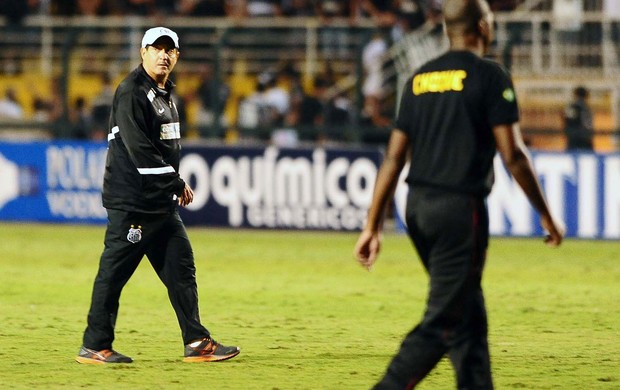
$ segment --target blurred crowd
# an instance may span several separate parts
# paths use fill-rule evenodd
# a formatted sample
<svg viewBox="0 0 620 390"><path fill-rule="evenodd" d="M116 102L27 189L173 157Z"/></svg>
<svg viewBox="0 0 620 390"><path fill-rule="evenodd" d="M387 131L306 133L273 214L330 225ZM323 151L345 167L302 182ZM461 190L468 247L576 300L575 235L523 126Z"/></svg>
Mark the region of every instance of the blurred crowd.
<svg viewBox="0 0 620 390"><path fill-rule="evenodd" d="M296 143L299 139L347 141L357 138L346 132L352 128L389 129L394 114L396 94L395 85L389 86L384 71L387 53L391 45L409 32L423 28L428 31L441 30L441 14L442 0L3 0L0 4L0 13L8 27L20 25L28 15L75 16L139 16L152 17L165 23L165 18L172 16L197 17L222 17L239 19L258 17L317 17L322 26L329 26L332 19L348 20L353 26L358 20L371 21L377 29L360 53L364 79L359 80L361 97L339 87L339 77L327 62L326 66L309 80L300 71L301 65L286 60L253 76L252 89L242 96L233 96L229 68L217 76L212 63L204 63L196 72L199 80L195 87L174 96L181 118L183 132L202 137L227 138L234 129L238 136L274 140L282 144ZM119 76L103 72L98 74L100 89L96 96L77 96L68 101L66 87L62 79L54 79L49 96L33 96L32 107L23 107L14 89L9 87L0 90L0 120L24 120L50 124L53 136L60 138L106 140L107 122L114 91ZM494 12L507 12L517 9L526 0L488 0ZM521 32L510 30L502 61L510 69L511 46L519 41ZM324 33L326 51L332 46L336 49L346 30L335 29L332 34ZM387 132L372 132L363 142L385 142ZM583 8L600 6L602 0L584 0ZM185 74L172 74L181 82ZM3 66L2 74L12 73ZM233 99L233 115L229 108Z"/></svg>
<svg viewBox="0 0 620 390"><path fill-rule="evenodd" d="M334 17L350 18L353 23L357 18L370 17L380 26L393 26L397 24L418 24L422 13L430 17L441 9L442 0L3 0L0 4L0 14L8 18L9 23L19 23L26 15L87 16L160 16L231 17L235 18L256 17L318 17L324 20ZM487 0L495 10L511 10L526 0Z"/></svg>
<svg viewBox="0 0 620 390"><path fill-rule="evenodd" d="M295 64L286 60L280 65L266 70L257 75L248 92L236 98L232 96L231 85L224 80L217 79L210 63L204 64L199 72L196 87L181 93L174 89L173 100L178 108L183 136L226 139L233 133L236 137L251 140L273 141L279 144L292 146L301 141L324 142L337 141L348 142L356 139L356 135L349 133L353 127L378 128L390 125L387 110L364 107L360 118L354 98L349 91L336 89L338 77L330 66L307 82ZM108 120L117 82L107 73L101 73L96 84L101 86L93 97L76 96L69 100L63 99L62 81L59 77L52 80L51 93L45 96L37 95L32 99L32 107L24 107L18 98L16 90L10 87L4 89L4 96L0 96L0 122L19 123L39 123L48 127L54 138L106 141L108 130ZM381 104L380 99L370 102L375 97L371 94L383 88L377 85L376 90L364 93L364 105ZM186 75L173 73L172 80L183 79ZM191 105L193 109L189 115L187 107ZM232 104L233 112L228 109Z"/></svg>
<svg viewBox="0 0 620 390"><path fill-rule="evenodd" d="M52 136L67 139L78 139L105 140L108 130L107 125L115 87L107 74L102 74L103 86L94 99L90 101L83 96L79 96L65 106L61 90L60 79L52 79L51 95L47 96L35 95L32 99L32 108L28 110L21 103L14 88L10 87L5 89L4 96L0 96L0 121L13 124L22 122L26 124L39 123L48 127ZM26 111L32 111L32 115L26 115Z"/></svg>
<svg viewBox="0 0 620 390"><path fill-rule="evenodd" d="M355 17L369 15L376 18L380 23L392 23L394 12L404 12L416 6L424 8L439 7L442 0L4 0L1 4L3 14L16 21L28 14L37 14L71 16L83 15L98 16L123 15L150 16L187 16L210 17L272 17L277 16L290 17L294 16L343 17Z"/></svg>
<svg viewBox="0 0 620 390"><path fill-rule="evenodd" d="M126 15L161 17L177 16L246 18L259 17L316 17L326 27L334 17L354 23L361 18L372 21L378 31L363 49L362 57L364 72L362 106L352 92L344 93L336 88L338 77L329 66L311 80L305 80L299 70L298 64L283 63L255 75L254 91L239 99L233 119L223 113L231 94L231 87L215 79L210 64L205 64L200 74L200 83L194 91L175 97L183 121L188 103L199 107L189 122L194 123L199 136L226 137L226 131L232 127L246 133L253 131L258 138L275 136L290 140L291 136L306 138L347 140L341 129L346 124L355 123L364 126L386 127L390 124L391 111L385 108L385 81L382 74L384 56L390 44L408 32L425 25L439 26L441 21L441 0L177 0L3 0L0 4L0 14L4 15L8 26L19 26L27 15L81 16L103 16ZM106 117L114 88L108 74L101 74L103 88L101 94L94 99L79 97L63 102L62 82L55 80L50 97L34 97L31 118L24 118L24 110L12 89L7 89L0 103L0 119L32 119L44 123L52 123L54 136L68 138L104 139L106 132ZM338 48L338 42L347 31L335 29L332 34L324 33L329 45Z"/></svg>

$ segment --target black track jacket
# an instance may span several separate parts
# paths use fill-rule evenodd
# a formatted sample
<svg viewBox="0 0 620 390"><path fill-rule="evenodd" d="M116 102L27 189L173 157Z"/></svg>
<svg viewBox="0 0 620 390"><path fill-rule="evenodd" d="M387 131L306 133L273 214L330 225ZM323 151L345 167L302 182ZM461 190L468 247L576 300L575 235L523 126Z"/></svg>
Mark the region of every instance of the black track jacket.
<svg viewBox="0 0 620 390"><path fill-rule="evenodd" d="M185 184L178 174L180 151L180 129L178 112L169 95L175 84L168 80L164 89L158 88L155 82L140 65L123 80L115 92L109 125L108 150L104 178L102 199L104 208L146 213L168 213L175 209L177 197L183 192Z"/></svg>

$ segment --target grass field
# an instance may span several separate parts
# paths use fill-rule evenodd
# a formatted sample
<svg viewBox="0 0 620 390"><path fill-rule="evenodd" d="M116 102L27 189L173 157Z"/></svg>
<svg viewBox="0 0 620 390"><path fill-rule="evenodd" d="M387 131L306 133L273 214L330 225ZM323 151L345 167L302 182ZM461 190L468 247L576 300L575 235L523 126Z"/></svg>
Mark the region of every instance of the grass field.
<svg viewBox="0 0 620 390"><path fill-rule="evenodd" d="M29 388L212 389L368 389L382 373L404 334L419 320L424 306L427 279L405 235L386 234L382 256L372 272L366 272L353 261L352 250L357 234L343 233L189 229L196 258L202 320L218 341L242 347L238 358L222 363L188 364L181 362L183 348L176 320L164 289L147 261L143 262L123 292L114 348L136 359L133 365L85 366L73 362L80 345L105 228L98 226L0 224L0 388ZM490 340L495 382L497 389L620 389L620 243L571 240L558 250L545 247L540 240L494 238L491 244L484 282L490 323ZM450 389L455 387L450 364L444 360L418 388L423 389Z"/></svg>

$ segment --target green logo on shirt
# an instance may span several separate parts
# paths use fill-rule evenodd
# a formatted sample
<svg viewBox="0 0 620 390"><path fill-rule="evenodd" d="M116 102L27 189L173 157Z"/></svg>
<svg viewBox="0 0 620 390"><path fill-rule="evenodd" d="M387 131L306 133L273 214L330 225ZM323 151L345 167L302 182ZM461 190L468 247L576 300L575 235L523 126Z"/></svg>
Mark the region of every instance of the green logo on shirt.
<svg viewBox="0 0 620 390"><path fill-rule="evenodd" d="M513 102L515 99L515 94L512 88L508 88L503 91L502 95L505 100L509 102Z"/></svg>

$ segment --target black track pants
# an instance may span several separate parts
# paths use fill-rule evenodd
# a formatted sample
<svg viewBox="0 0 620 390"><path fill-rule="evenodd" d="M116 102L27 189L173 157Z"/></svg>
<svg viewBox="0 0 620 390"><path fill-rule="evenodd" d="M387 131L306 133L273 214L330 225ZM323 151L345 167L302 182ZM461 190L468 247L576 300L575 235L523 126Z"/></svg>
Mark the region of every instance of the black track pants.
<svg viewBox="0 0 620 390"><path fill-rule="evenodd" d="M138 266L145 254L167 289L169 298L177 317L185 344L197 339L210 336L208 330L200 324L194 260L192 249L184 226L177 212L166 214L142 214L108 209L108 224L105 237L105 247L100 260L99 268L94 284L90 309L88 315L88 325L83 336L83 345L94 350L111 349L114 338L114 329L119 307L121 291ZM128 234L132 225L142 231L141 240L135 243L129 241Z"/></svg>
<svg viewBox="0 0 620 390"><path fill-rule="evenodd" d="M385 375L374 389L410 389L416 386L435 366L444 355L448 354L455 370L458 389L493 389L487 335L487 320L481 281L488 243L488 216L484 198L444 192L416 187L409 195L406 218L410 236L430 277L430 287L426 310L423 319L404 339L399 351L390 364Z"/></svg>

